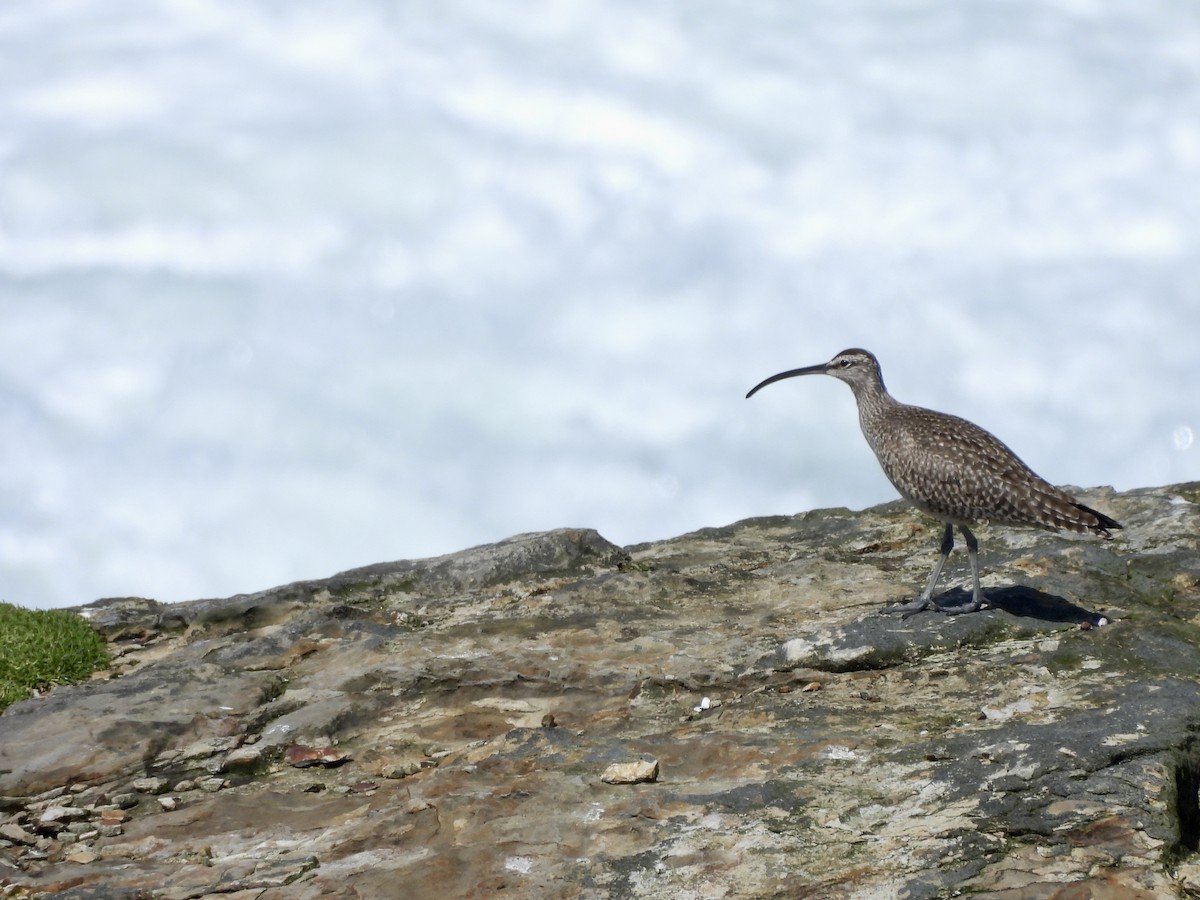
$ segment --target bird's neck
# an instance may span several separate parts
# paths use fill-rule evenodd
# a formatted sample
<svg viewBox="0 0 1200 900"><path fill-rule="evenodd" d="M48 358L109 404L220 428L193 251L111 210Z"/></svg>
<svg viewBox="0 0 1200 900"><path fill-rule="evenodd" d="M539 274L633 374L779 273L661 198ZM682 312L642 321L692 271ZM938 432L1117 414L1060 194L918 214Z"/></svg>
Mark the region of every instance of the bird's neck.
<svg viewBox="0 0 1200 900"><path fill-rule="evenodd" d="M852 386L858 408L860 424L865 434L870 434L875 429L871 427L886 415L888 411L902 405L891 396L881 382L871 382L866 384Z"/></svg>

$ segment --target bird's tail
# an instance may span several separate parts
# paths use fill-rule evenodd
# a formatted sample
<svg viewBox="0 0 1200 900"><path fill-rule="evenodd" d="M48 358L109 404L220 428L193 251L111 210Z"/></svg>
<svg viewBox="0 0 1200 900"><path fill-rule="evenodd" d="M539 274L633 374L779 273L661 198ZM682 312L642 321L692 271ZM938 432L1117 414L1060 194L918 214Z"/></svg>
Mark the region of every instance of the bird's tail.
<svg viewBox="0 0 1200 900"><path fill-rule="evenodd" d="M1094 522L1085 521L1084 526L1087 530L1107 538L1113 538L1110 529L1122 529L1122 525L1106 515L1079 503L1072 504L1076 509L1090 517L1094 518Z"/></svg>

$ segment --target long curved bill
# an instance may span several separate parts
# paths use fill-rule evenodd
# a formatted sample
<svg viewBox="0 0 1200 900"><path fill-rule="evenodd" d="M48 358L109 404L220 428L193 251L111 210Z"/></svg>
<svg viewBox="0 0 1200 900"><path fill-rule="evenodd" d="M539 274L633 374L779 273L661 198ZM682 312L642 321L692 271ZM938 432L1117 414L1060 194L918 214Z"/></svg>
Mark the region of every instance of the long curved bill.
<svg viewBox="0 0 1200 900"><path fill-rule="evenodd" d="M828 363L799 368L782 372L769 377L761 382L749 391L746 395L747 400L761 389L775 382L789 378L798 376L814 374L823 374L827 372L828 368Z"/></svg>

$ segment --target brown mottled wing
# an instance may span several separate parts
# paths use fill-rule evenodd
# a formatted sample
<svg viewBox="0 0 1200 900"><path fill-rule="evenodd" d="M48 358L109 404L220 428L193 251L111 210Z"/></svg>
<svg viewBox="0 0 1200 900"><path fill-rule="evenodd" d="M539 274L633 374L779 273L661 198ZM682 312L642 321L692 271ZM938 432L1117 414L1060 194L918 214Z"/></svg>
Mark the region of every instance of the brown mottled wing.
<svg viewBox="0 0 1200 900"><path fill-rule="evenodd" d="M1108 528L1120 527L1116 522L1076 502L1072 497L1040 478L1003 443L983 429L963 419L918 407L900 405L888 411L883 440L873 447L884 470L898 491L921 509L941 519L961 523L981 521L1097 533L1108 537Z"/></svg>

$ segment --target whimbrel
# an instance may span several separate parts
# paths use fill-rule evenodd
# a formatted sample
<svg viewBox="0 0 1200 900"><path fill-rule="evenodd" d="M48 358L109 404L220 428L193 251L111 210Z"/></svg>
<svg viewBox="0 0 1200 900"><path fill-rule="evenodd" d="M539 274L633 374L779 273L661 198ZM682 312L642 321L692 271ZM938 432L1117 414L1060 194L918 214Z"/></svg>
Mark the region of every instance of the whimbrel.
<svg viewBox="0 0 1200 900"><path fill-rule="evenodd" d="M979 578L978 542L968 526L981 522L1039 527L1054 531L1064 529L1111 538L1110 530L1123 527L1107 516L1084 505L1037 475L995 436L963 418L897 402L886 390L877 358L868 351L856 348L842 351L827 363L785 371L765 379L746 394L747 398L769 384L796 376L825 373L848 383L857 401L861 429L889 480L899 493L921 510L944 523L939 557L923 593L914 601L887 609L907 615L929 609L951 614L976 611L986 605ZM942 606L933 599L933 591L954 544L953 527L957 524L967 545L973 579L972 601L958 606Z"/></svg>

